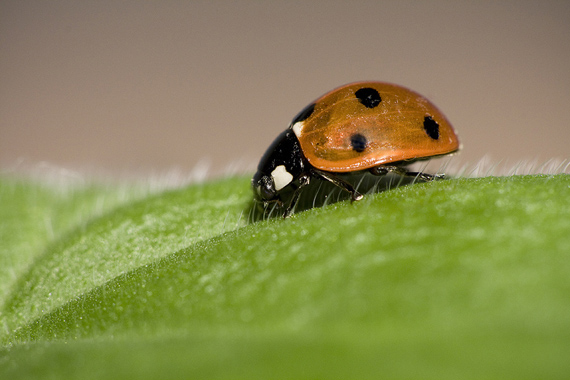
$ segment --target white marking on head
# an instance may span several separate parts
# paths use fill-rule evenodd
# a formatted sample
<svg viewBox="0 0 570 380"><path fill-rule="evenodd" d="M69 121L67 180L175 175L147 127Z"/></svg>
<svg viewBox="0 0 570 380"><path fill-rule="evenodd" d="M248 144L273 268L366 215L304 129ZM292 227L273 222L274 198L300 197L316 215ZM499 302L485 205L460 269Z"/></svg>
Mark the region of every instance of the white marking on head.
<svg viewBox="0 0 570 380"><path fill-rule="evenodd" d="M289 173L286 169L284 165L278 165L271 173L275 186L275 191L279 191L293 181L293 175Z"/></svg>
<svg viewBox="0 0 570 380"><path fill-rule="evenodd" d="M300 139L300 135L304 126L304 122L303 121L299 121L292 125L292 127L291 127L298 139L299 137Z"/></svg>

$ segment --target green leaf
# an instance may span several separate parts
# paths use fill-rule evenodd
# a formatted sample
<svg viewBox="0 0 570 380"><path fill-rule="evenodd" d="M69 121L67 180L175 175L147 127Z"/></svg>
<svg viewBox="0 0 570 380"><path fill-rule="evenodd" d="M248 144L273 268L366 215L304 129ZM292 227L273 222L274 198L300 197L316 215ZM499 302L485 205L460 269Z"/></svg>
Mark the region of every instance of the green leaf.
<svg viewBox="0 0 570 380"><path fill-rule="evenodd" d="M11 286L26 270L36 258L40 256L49 244L71 229L81 229L89 220L100 216L122 203L136 199L149 194L148 187L125 184L120 185L78 184L63 180L57 185L5 176L0 178L0 257L0 306L4 303Z"/></svg>
<svg viewBox="0 0 570 380"><path fill-rule="evenodd" d="M35 244L40 252L5 293L2 312L4 350L0 351L0 378L218 378L420 378L563 378L569 373L570 337L570 175L552 175L448 180L401 187L377 194L369 194L360 202L342 202L301 212L288 219L279 218L248 224L251 198L248 178L228 179L153 195L61 230L50 239L38 237ZM13 223L25 225L27 219L12 212ZM2 208L16 194L0 197ZM30 237L38 226L28 221ZM4 237L10 223L1 222Z"/></svg>

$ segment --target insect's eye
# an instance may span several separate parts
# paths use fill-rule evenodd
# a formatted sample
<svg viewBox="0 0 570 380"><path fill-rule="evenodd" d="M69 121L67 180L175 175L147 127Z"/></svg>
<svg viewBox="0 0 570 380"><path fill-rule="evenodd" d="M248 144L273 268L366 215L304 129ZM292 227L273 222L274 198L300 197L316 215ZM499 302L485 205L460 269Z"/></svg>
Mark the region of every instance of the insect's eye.
<svg viewBox="0 0 570 380"><path fill-rule="evenodd" d="M260 179L259 184L259 188L260 196L265 200L270 200L274 198L276 194L275 186L272 179L268 176L265 176Z"/></svg>

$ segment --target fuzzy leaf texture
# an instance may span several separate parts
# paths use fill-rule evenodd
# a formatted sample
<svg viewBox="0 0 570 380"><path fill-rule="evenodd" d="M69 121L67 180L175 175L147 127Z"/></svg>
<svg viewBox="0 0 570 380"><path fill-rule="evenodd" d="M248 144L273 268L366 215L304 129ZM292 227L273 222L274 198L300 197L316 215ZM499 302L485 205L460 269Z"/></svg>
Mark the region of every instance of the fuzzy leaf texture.
<svg viewBox="0 0 570 380"><path fill-rule="evenodd" d="M518 378L566 379L570 373L570 231L570 174L546 175L474 178L419 183L365 196L360 202L339 202L297 213L290 219L275 218L249 223L251 196L248 177L230 178L152 194L133 187L85 186L71 190L55 188L20 179L0 176L0 379L41 379L332 378L431 378L444 379Z"/></svg>

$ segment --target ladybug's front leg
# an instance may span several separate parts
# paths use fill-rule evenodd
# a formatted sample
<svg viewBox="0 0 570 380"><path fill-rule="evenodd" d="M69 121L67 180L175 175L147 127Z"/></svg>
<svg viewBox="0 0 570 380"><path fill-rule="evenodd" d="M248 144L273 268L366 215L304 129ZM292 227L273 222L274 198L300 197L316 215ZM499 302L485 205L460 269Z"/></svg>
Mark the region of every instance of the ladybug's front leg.
<svg viewBox="0 0 570 380"><path fill-rule="evenodd" d="M293 211L299 199L302 189L310 183L310 179L309 175L302 175L299 179L299 184L297 188L295 190L292 196L288 206L283 215L284 218L286 218L290 216L290 215Z"/></svg>

